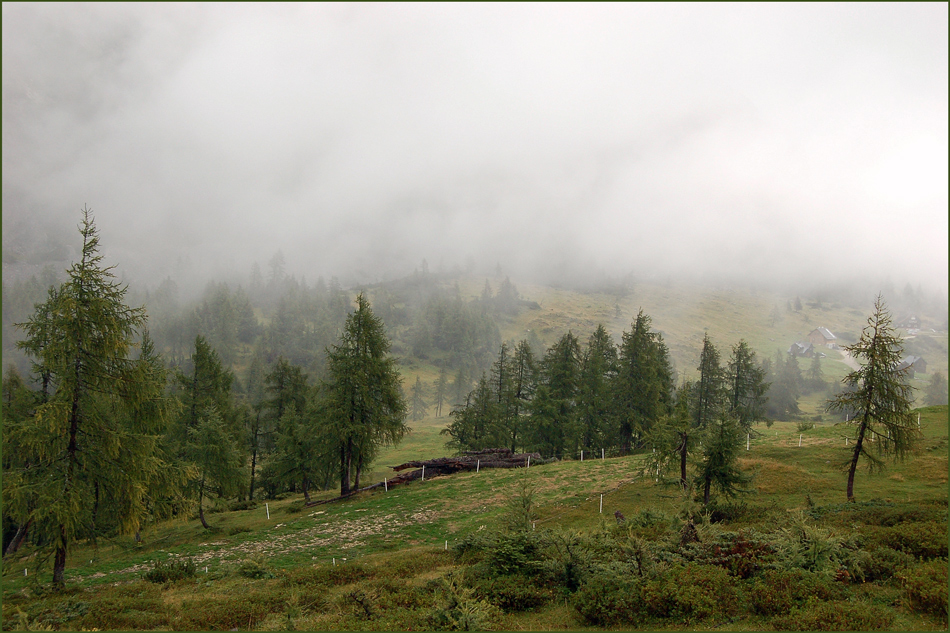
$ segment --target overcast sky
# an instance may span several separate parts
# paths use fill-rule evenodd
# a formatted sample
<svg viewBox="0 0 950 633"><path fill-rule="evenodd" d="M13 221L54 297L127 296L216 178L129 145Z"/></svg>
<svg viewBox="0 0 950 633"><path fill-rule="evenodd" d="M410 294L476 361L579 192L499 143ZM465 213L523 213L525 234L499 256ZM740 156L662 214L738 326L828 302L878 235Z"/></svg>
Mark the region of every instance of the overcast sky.
<svg viewBox="0 0 950 633"><path fill-rule="evenodd" d="M178 257L186 258L198 276L263 266L280 248L292 273L369 281L410 272L426 257L431 269L471 262L523 274L576 269L670 275L716 272L751 279L867 275L946 290L948 263L948 4L502 4L83 5L3 3L3 233L16 222L74 228L84 203L94 209L107 255L137 274L171 272Z"/></svg>

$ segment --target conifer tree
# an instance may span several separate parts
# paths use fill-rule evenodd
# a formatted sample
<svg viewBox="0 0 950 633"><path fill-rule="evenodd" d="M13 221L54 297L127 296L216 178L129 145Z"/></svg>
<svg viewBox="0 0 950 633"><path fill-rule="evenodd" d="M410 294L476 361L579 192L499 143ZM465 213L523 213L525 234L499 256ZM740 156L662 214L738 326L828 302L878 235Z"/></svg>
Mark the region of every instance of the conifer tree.
<svg viewBox="0 0 950 633"><path fill-rule="evenodd" d="M706 334L704 338L699 367L699 381L695 384L694 411L695 426L700 429L705 429L713 420L717 419L724 407L726 394L724 388L724 372L721 364L719 351Z"/></svg>
<svg viewBox="0 0 950 633"><path fill-rule="evenodd" d="M924 402L927 406L944 405L948 403L947 379L941 372L937 371L932 375L927 387Z"/></svg>
<svg viewBox="0 0 950 633"><path fill-rule="evenodd" d="M912 449L921 435L910 412L912 401L912 387L908 384L906 371L898 369L903 352L901 339L892 326L892 320L882 296L878 295L872 312L858 342L844 348L850 355L861 363L861 367L847 375L842 381L846 389L829 402L829 410L847 410L855 413L849 422L856 427L854 444L849 447L850 454L846 494L848 502L854 502L854 478L859 461L864 457L872 471L883 467L887 458L901 459ZM872 440L876 451L867 445Z"/></svg>
<svg viewBox="0 0 950 633"><path fill-rule="evenodd" d="M549 349L541 363L536 391L532 404L533 443L537 450L546 456L574 455L578 450L581 436L576 407L579 386L581 353L579 343L573 332L569 332Z"/></svg>
<svg viewBox="0 0 950 633"><path fill-rule="evenodd" d="M448 374L447 370L444 366L440 368L439 376L434 384L434 393L436 412L436 417L442 417L442 408L445 402L448 385Z"/></svg>
<svg viewBox="0 0 950 633"><path fill-rule="evenodd" d="M34 414L13 427L5 441L13 442L23 454L23 466L4 473L4 500L15 513L13 520L32 523L43 541L54 549L53 584L62 586L69 544L75 540L94 536L98 500L108 499L119 532L134 533L147 512L147 491L152 480L167 467L156 450L165 422L165 385L163 379L130 355L136 333L145 325L145 310L125 305L126 287L115 280L112 267L103 266L99 248L99 237L91 211L84 207L80 231L83 241L80 259L69 268L66 281L35 312L27 322L18 325L26 335L20 346L49 377L47 401L36 407ZM22 504L23 496L32 500Z"/></svg>
<svg viewBox="0 0 950 633"><path fill-rule="evenodd" d="M424 387L419 376L417 376L416 380L411 390L411 408L413 421L418 421L423 419L426 414L428 405L425 400Z"/></svg>
<svg viewBox="0 0 950 633"><path fill-rule="evenodd" d="M192 482L196 493L200 522L205 529L211 529L204 516L203 503L205 495L212 494L225 498L236 495L244 485L244 473L242 456L227 426L215 407L211 405L200 410L197 421L194 426L187 427L187 441L184 448L184 456L195 468L195 476Z"/></svg>
<svg viewBox="0 0 950 633"><path fill-rule="evenodd" d="M765 374L756 361L754 352L743 339L733 347L732 355L727 368L729 407L729 413L735 417L744 431L748 433L754 421L763 419L767 398L765 394L770 386L765 380Z"/></svg>
<svg viewBox="0 0 950 633"><path fill-rule="evenodd" d="M349 494L351 487L351 475L355 475L355 487L359 487L359 474L370 464L381 444L398 442L410 429L405 422L407 407L400 385L400 379L395 360L389 355L390 345L382 322L373 314L369 303L362 293L357 296L357 310L347 316L340 343L327 350L327 375L326 386L328 413L328 421L337 431L337 449L340 467L341 495Z"/></svg>
<svg viewBox="0 0 950 633"><path fill-rule="evenodd" d="M607 424L610 408L610 385L616 374L617 368L617 351L605 327L601 323L590 337L583 357L580 377L579 412L583 433L581 444L586 449L605 446L609 441L609 431Z"/></svg>
<svg viewBox="0 0 950 633"><path fill-rule="evenodd" d="M703 435L703 454L695 480L697 487L701 486L703 491L703 505L709 505L711 490L714 486L728 496L734 496L748 480L738 467L737 459L741 444L743 430L738 420L726 411L720 410L715 419L710 421Z"/></svg>
<svg viewBox="0 0 950 633"><path fill-rule="evenodd" d="M629 333L623 332L619 353L617 375L613 383L613 404L615 424L619 443L625 452L640 445L660 418L668 413L672 398L673 378L667 348L660 335L650 331L651 318L640 309Z"/></svg>

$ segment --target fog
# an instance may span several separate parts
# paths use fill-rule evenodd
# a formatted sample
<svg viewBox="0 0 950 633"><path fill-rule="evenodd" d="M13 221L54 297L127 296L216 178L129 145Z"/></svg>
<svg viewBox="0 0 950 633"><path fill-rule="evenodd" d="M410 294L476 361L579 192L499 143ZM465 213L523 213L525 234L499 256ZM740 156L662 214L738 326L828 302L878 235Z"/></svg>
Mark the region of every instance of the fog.
<svg viewBox="0 0 950 633"><path fill-rule="evenodd" d="M261 268L280 249L290 272L311 279L336 275L349 282L370 282L409 273L425 258L431 268L472 267L549 280L558 275L712 276L757 282L868 277L948 292L948 19L946 3L924 4L392 5L314 4L268 5L63 4L3 3L3 223L4 275L24 260L35 241L76 241L82 205L93 208L106 254L130 278L149 283L176 272L198 279Z"/></svg>

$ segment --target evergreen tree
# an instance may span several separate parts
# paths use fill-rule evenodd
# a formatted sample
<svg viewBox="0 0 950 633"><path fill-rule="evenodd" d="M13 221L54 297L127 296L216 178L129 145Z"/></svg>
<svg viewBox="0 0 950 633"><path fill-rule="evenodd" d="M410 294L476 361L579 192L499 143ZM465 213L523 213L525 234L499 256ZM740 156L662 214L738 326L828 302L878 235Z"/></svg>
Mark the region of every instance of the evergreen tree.
<svg viewBox="0 0 950 633"><path fill-rule="evenodd" d="M929 406L938 405L944 405L948 403L947 379L938 371L933 373L932 377L928 384L924 400L925 404Z"/></svg>
<svg viewBox="0 0 950 633"><path fill-rule="evenodd" d="M307 503L311 500L310 491L313 484L323 480L335 461L335 445L322 409L321 402L307 404L306 410L298 413L295 404L291 403L282 416L274 454L265 464L265 477L286 486L299 486Z"/></svg>
<svg viewBox="0 0 950 633"><path fill-rule="evenodd" d="M488 378L483 374L473 391L466 397L465 402L450 413L453 420L441 433L450 437L446 444L460 453L469 450L480 450L497 446L497 404L495 395L492 391Z"/></svg>
<svg viewBox="0 0 950 633"><path fill-rule="evenodd" d="M249 410L245 419L251 460L249 478L248 500L253 500L255 491L255 484L258 462L264 448L264 444L270 432L264 412L265 404L265 380L264 361L261 354L257 353L252 357L247 376L246 397Z"/></svg>
<svg viewBox="0 0 950 633"><path fill-rule="evenodd" d="M533 445L542 455L561 457L575 454L579 448L581 435L576 406L579 387L581 353L579 343L573 332L569 332L550 348L541 363L538 382L532 405Z"/></svg>
<svg viewBox="0 0 950 633"><path fill-rule="evenodd" d="M724 372L721 365L719 352L707 335L705 335L698 369L700 373L699 380L695 385L694 405L693 410L696 429L705 429L715 420L719 418L724 408L726 393L724 387Z"/></svg>
<svg viewBox="0 0 950 633"><path fill-rule="evenodd" d="M425 392L424 387L419 376L417 376L416 381L411 390L411 408L413 421L418 421L422 419L426 416L428 405L425 400Z"/></svg>
<svg viewBox="0 0 950 633"><path fill-rule="evenodd" d="M727 412L720 410L716 418L709 423L703 437L703 454L695 480L697 487L701 486L703 491L703 504L708 506L712 486L729 496L734 496L749 479L741 473L737 463L738 455L741 446L743 430L738 420Z"/></svg>
<svg viewBox="0 0 950 633"><path fill-rule="evenodd" d="M693 396L693 385L685 380L674 393L674 400L671 413L661 418L650 434L649 439L656 451L654 459L650 463L650 469L658 471L672 463L678 463L680 474L680 484L685 491L688 487L687 462L689 453L697 442L697 432L695 420L691 413L691 403Z"/></svg>
<svg viewBox="0 0 950 633"><path fill-rule="evenodd" d="M359 473L370 464L381 444L398 442L410 429L405 423L407 406L401 390L400 379L395 360L389 355L390 345L382 322L374 315L368 302L362 293L357 298L357 309L347 317L339 343L327 351L327 393L328 421L337 432L337 451L340 467L341 496L350 493L351 474L355 474L355 488L359 487Z"/></svg>
<svg viewBox="0 0 950 633"><path fill-rule="evenodd" d="M801 391L801 375L796 357L776 350L775 359L771 366L771 372L767 394L766 412L769 417L780 420L787 420L801 413L798 402Z"/></svg>
<svg viewBox="0 0 950 633"><path fill-rule="evenodd" d="M508 447L514 452L525 440L525 436L530 434L528 427L530 416L530 407L536 389L537 369L531 346L526 340L522 340L516 347L512 360L511 369L511 374L513 401L511 414L512 422L509 428Z"/></svg>
<svg viewBox="0 0 950 633"><path fill-rule="evenodd" d="M605 447L609 440L609 430L606 425L609 417L611 400L610 395L610 387L617 370L617 351L605 327L601 323L590 337L582 361L579 400L578 406L583 433L581 444L587 450L597 447Z"/></svg>
<svg viewBox="0 0 950 633"><path fill-rule="evenodd" d="M442 408L446 398L448 383L448 374L447 370L444 366L440 368L439 375L434 385L434 393L436 412L436 417L441 417L442 413Z"/></svg>
<svg viewBox="0 0 950 633"><path fill-rule="evenodd" d="M116 530L133 534L147 511L147 491L151 481L166 467L156 449L166 419L164 378L130 356L135 334L145 325L145 309L128 307L124 300L128 288L115 280L111 267L103 267L98 233L90 210L84 208L80 231L83 241L80 260L69 268L66 280L26 322L18 325L26 334L20 346L50 378L48 400L37 406L33 415L13 426L5 439L21 453L24 463L4 473L4 505L13 511L12 518L19 523L32 523L43 541L54 548L53 584L62 586L69 543L78 538L94 536L99 503L106 499L117 520Z"/></svg>
<svg viewBox="0 0 950 633"><path fill-rule="evenodd" d="M230 423L232 416L231 391L234 378L232 373L224 367L217 353L202 335L195 338L194 349L186 371L179 371L176 378L179 398L182 404L182 409L180 418L182 430L195 427L203 414L203 410L213 407L226 423Z"/></svg>
<svg viewBox="0 0 950 633"><path fill-rule="evenodd" d="M613 383L613 403L615 424L619 444L625 452L642 444L643 439L662 416L668 414L672 399L673 377L667 348L660 335L650 331L651 319L640 310L629 333L623 332L619 353L617 375Z"/></svg>
<svg viewBox="0 0 950 633"><path fill-rule="evenodd" d="M855 412L851 422L856 428L855 443L849 448L851 455L848 470L847 501L854 502L853 490L855 471L862 456L873 470L883 467L885 457L900 459L912 449L920 434L916 424L911 415L912 388L907 382L906 371L897 369L903 354L902 341L895 332L883 298L879 295L875 302L874 311L858 342L844 349L862 364L860 368L848 374L842 381L848 389L829 402L830 410L849 410ZM867 444L873 442L877 449L874 455Z"/></svg>
<svg viewBox="0 0 950 633"><path fill-rule="evenodd" d="M809 392L820 391L824 386L824 376L821 364L821 356L816 352L811 361L804 383Z"/></svg>
<svg viewBox="0 0 950 633"><path fill-rule="evenodd" d="M728 365L727 372L729 395L729 413L735 417L743 431L748 433L754 421L763 419L767 398L765 394L770 386L765 380L765 374L756 361L755 354L744 340L740 340L733 348L732 355Z"/></svg>
<svg viewBox="0 0 950 633"><path fill-rule="evenodd" d="M214 494L222 499L238 494L244 484L243 460L234 438L221 416L213 405L201 408L196 424L187 428L187 440L184 447L184 458L194 465L195 476L191 482L197 495L197 501L200 522L205 529L211 529L204 516L203 501L206 494Z"/></svg>

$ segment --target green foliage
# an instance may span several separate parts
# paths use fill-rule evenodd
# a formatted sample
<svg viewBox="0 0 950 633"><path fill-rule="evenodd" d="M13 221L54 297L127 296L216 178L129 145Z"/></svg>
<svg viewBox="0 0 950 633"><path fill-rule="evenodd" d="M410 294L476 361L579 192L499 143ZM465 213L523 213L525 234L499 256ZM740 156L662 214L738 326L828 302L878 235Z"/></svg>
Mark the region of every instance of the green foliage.
<svg viewBox="0 0 950 633"><path fill-rule="evenodd" d="M947 522L924 521L922 522L903 522L880 531L876 536L875 540L883 546L923 559L946 558L948 554L947 529Z"/></svg>
<svg viewBox="0 0 950 633"><path fill-rule="evenodd" d="M112 268L102 267L98 234L90 210L84 209L80 230L83 240L81 259L69 268L67 282L49 292L47 302L37 306L33 317L19 325L26 337L17 344L33 360L35 373L44 378L43 400L31 415L5 427L4 451L13 450L24 460L3 472L4 511L19 524L31 522L41 541L54 549L53 583L63 585L67 545L76 538L93 537L105 527L113 532L134 532L149 513L149 507L160 484L170 481L177 470L165 462L158 446L170 405L165 396L165 374L146 335L141 356L133 360L131 353L136 333L144 329L146 317L143 308L130 308L124 302L127 288L113 279Z"/></svg>
<svg viewBox="0 0 950 633"><path fill-rule="evenodd" d="M777 630L817 631L822 630L845 631L858 631L885 630L889 628L894 618L894 613L876 604L856 602L811 602L804 606L793 609L789 614L773 618L769 623Z"/></svg>
<svg viewBox="0 0 950 633"><path fill-rule="evenodd" d="M555 596L555 592L549 588L540 586L536 580L517 575L513 576L503 576L479 578L472 582L473 595L476 599L485 601L499 608L507 613L529 611L537 609L551 602Z"/></svg>
<svg viewBox="0 0 950 633"><path fill-rule="evenodd" d="M268 566L264 557L261 553L243 561L236 571L242 577L253 579L274 578L275 574Z"/></svg>
<svg viewBox="0 0 950 633"><path fill-rule="evenodd" d="M789 613L792 609L806 604L809 600L816 599L824 601L842 598L844 592L843 587L826 576L802 569L767 569L756 577L748 593L751 608L756 613L768 616L784 615Z"/></svg>
<svg viewBox="0 0 950 633"><path fill-rule="evenodd" d="M192 559L185 559L176 559L169 561L156 560L151 568L144 573L142 577L148 582L162 584L194 577L198 568Z"/></svg>
<svg viewBox="0 0 950 633"><path fill-rule="evenodd" d="M946 377L940 372L936 370L932 375L925 392L924 402L927 406L944 405L948 404L948 385Z"/></svg>
<svg viewBox="0 0 950 633"><path fill-rule="evenodd" d="M688 564L682 567L676 566L669 568L663 573L644 582L642 589L643 600L649 614L655 617L680 619L687 622L712 618L728 618L740 612L745 604L740 585L724 569L713 566Z"/></svg>
<svg viewBox="0 0 950 633"><path fill-rule="evenodd" d="M498 608L486 601L475 597L474 589L464 586L464 573L460 570L451 572L438 579L436 593L437 604L428 615L428 624L435 630L458 630L465 631L490 630L493 622L500 614Z"/></svg>
<svg viewBox="0 0 950 633"><path fill-rule="evenodd" d="M848 388L828 403L831 411L848 411L851 415L851 422L856 428L856 437L851 450L846 497L850 501L854 499L853 488L855 472L860 459L864 458L872 469L882 468L887 457L901 459L912 450L920 435L916 422L910 415L912 388L907 382L906 371L898 369L903 353L901 341L891 324L891 318L882 297L878 296L873 310L858 342L845 348L850 355L864 363L861 368L848 374L842 383ZM872 441L876 451L870 451Z"/></svg>
<svg viewBox="0 0 950 633"><path fill-rule="evenodd" d="M327 380L325 384L327 421L335 436L336 452L340 460L341 496L350 493L350 474L355 472L357 483L361 472L373 461L381 444L398 442L410 430L405 422L407 407L400 385L400 379L395 359L389 355L391 345L381 321L373 313L368 301L362 293L357 298L357 310L348 316L339 343L328 350Z"/></svg>
<svg viewBox="0 0 950 633"><path fill-rule="evenodd" d="M948 566L946 560L936 560L911 567L899 574L904 597L908 604L912 609L936 616L946 623L948 619Z"/></svg>
<svg viewBox="0 0 950 633"><path fill-rule="evenodd" d="M647 611L642 594L642 582L624 569L613 567L602 569L588 577L578 592L573 595L571 603L585 621L595 626L637 625L646 617Z"/></svg>

